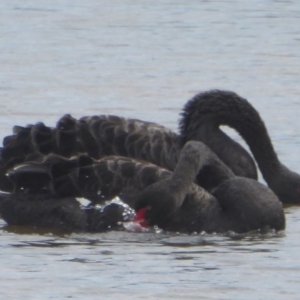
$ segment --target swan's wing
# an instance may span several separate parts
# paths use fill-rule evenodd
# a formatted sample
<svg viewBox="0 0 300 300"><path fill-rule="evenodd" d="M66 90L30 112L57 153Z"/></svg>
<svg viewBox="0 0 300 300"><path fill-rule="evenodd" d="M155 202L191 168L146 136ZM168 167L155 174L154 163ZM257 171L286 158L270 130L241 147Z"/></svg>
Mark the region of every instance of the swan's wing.
<svg viewBox="0 0 300 300"><path fill-rule="evenodd" d="M114 116L102 116L84 117L78 120L69 115L64 115L57 123L55 128L46 127L43 123L39 123L25 127L15 126L13 135L5 137L3 141L3 146L0 150L0 189L4 191L12 191L12 186L5 176L6 172L14 166L23 162L32 160L40 155L46 155L53 153L66 157L70 157L82 153L86 153L93 158L98 159L110 155L116 155L130 157L148 161L168 169L173 169L176 163L180 146L179 138L176 134L162 126L154 123L146 122L134 119L127 119Z"/></svg>
<svg viewBox="0 0 300 300"><path fill-rule="evenodd" d="M56 155L52 154L44 157L44 159L39 161L26 162L15 167L7 173L14 186L14 193L28 192L33 193L49 193L57 197L64 197L69 196L80 197L84 197L94 202L101 202L120 196L124 201L133 205L140 191L151 184L170 176L171 172L150 163L130 158L115 156L106 157L97 161L85 154L79 155L69 159Z"/></svg>

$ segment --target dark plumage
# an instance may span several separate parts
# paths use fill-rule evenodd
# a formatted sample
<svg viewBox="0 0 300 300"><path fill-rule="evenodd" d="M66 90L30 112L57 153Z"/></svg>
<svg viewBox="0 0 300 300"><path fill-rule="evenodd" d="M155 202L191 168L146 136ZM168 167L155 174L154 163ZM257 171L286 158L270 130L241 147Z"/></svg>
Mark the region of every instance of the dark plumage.
<svg viewBox="0 0 300 300"><path fill-rule="evenodd" d="M121 157L106 157L87 165L80 166L80 161L86 158L82 156L66 159L53 155L47 156L40 162L29 162L17 167L8 174L15 186L15 193L30 193L31 189L35 193L50 192L52 197L57 198L61 196L60 188L66 181L70 195L84 196L96 203L109 199L117 195L132 207L138 209L147 207L147 219L151 225L157 225L164 229L172 231L191 232L195 231L220 232L231 230L238 232L244 232L269 227L278 230L285 229L285 220L282 205L274 193L262 184L254 180L235 176L231 170L207 147L201 142L190 141L186 144L181 152L178 163L173 173L147 162ZM218 176L214 178L216 186L211 195L193 182L201 168L212 166ZM40 173L42 180L37 179L38 191L33 180L22 185L23 179ZM57 167L69 171L65 173L56 172ZM114 212L108 217L113 218ZM63 190L66 198L66 189Z"/></svg>
<svg viewBox="0 0 300 300"><path fill-rule="evenodd" d="M56 199L45 194L25 194L0 194L0 212L1 216L9 225L28 226L43 228L57 228L69 231L84 231L87 225L87 216L81 208L79 202L74 198L69 197Z"/></svg>
<svg viewBox="0 0 300 300"><path fill-rule="evenodd" d="M51 230L58 229L70 232L103 232L109 230L117 230L124 229L123 222L129 221L133 217L133 213L128 213L126 206L115 203L109 203L101 208L93 207L84 207L73 197L64 197L58 198L52 195L45 193L28 193L7 194L0 193L0 215L8 225L29 226L36 228L43 228Z"/></svg>
<svg viewBox="0 0 300 300"><path fill-rule="evenodd" d="M173 132L155 123L145 122L133 119L126 119L114 116L102 116L84 117L78 120L74 119L69 115L65 115L62 119L58 121L56 128L48 128L41 123L34 125L30 125L24 128L14 126L14 135L5 137L1 151L0 168L0 190L10 192L14 188L5 175L7 171L17 164L39 158L41 156L54 153L68 158L81 153L87 153L91 158L98 159L110 155L117 155L136 158L151 162L171 170L175 167L181 146L180 138Z"/></svg>
<svg viewBox="0 0 300 300"><path fill-rule="evenodd" d="M265 180L269 186L283 203L296 204L300 204L300 175L290 170L280 162L274 149L265 125L258 113L247 100L232 92L215 90L198 94L187 103L184 109L183 117L180 123L180 130L186 141L191 140L200 140L210 147L226 164L233 166L229 160L236 160L238 151L237 153L235 146L232 153L228 153L231 149L229 138L224 136L219 127L221 125L227 125L235 129L247 143L254 157ZM240 162L244 161L239 152ZM248 159L244 160L248 165Z"/></svg>
<svg viewBox="0 0 300 300"><path fill-rule="evenodd" d="M67 197L83 197L89 200L94 204L101 204L105 201L110 200L118 196L125 202L133 206L139 192L148 186L171 175L171 172L147 162L125 157L115 156L111 156L105 157L99 160L95 160L84 154L79 155L69 159L51 153L38 161L30 161L17 166L8 172L8 177L14 187L13 192L16 194L24 193L39 194L49 194L56 198Z"/></svg>
<svg viewBox="0 0 300 300"><path fill-rule="evenodd" d="M281 203L274 193L264 185L252 179L240 177L236 177L230 169L206 146L201 142L189 141L185 146L181 152L177 166L172 175L165 179L151 185L142 191L135 206L136 210L147 208L146 217L151 225L155 224L167 230L193 232L191 231L222 232L230 230L237 232L244 232L269 227L277 230L284 229L285 225L285 218ZM219 178L219 183L210 194L193 183L193 181L201 168L212 165L218 170Z"/></svg>
<svg viewBox="0 0 300 300"><path fill-rule="evenodd" d="M98 159L110 155L116 155L130 157L147 161L172 171L176 165L180 151L187 140L184 134L180 136L168 129L155 123L141 121L134 119L126 119L115 116L101 116L83 117L77 120L69 115L65 115L58 122L55 128L46 127L43 123L39 123L25 127L14 126L14 135L5 137L1 151L0 168L0 189L8 192L12 190L12 186L5 176L6 172L16 164L33 159L41 154L46 155L50 153L55 153L66 157L70 157L82 153L86 153L94 159ZM224 146L224 156L235 154L235 159L227 160L230 166L237 175L253 178L257 177L255 166L251 157L241 146L227 137L226 142L230 148L228 152ZM213 183L203 179L210 170L205 169L203 170L204 177L199 176L198 180L200 185L208 189L212 188Z"/></svg>
<svg viewBox="0 0 300 300"><path fill-rule="evenodd" d="M39 158L42 155L53 153L66 157L85 153L93 159L99 159L109 155L117 155L144 160L169 170L174 171L180 151L186 142L192 140L204 141L232 170L237 175L256 179L256 169L253 160L245 150L219 129L219 125L227 125L237 130L248 144L267 183L283 203L294 204L300 204L300 176L286 168L278 159L271 142L264 124L256 110L244 99L232 92L216 90L198 94L189 101L184 108L180 124L180 136L162 126L153 123L132 119L126 119L114 116L102 116L84 117L78 120L66 115L58 121L56 128L49 128L41 123L24 127L14 127L14 135L4 138L0 161L0 190L9 192L13 191L13 186L6 176L7 171L17 164ZM210 191L214 188L216 174L212 166L205 166L199 173L196 180L199 185Z"/></svg>

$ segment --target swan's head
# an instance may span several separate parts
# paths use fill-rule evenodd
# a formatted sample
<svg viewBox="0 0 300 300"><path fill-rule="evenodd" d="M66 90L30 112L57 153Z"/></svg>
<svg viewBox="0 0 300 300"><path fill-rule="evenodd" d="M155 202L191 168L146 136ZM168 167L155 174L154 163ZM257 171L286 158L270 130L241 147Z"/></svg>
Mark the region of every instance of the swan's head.
<svg viewBox="0 0 300 300"><path fill-rule="evenodd" d="M139 196L134 209L138 212L143 209L145 219L150 226L156 225L163 228L166 223L171 215L176 211L181 204L186 194L180 192L173 184L171 180L167 179L162 181L155 183L149 186L144 190L143 190Z"/></svg>

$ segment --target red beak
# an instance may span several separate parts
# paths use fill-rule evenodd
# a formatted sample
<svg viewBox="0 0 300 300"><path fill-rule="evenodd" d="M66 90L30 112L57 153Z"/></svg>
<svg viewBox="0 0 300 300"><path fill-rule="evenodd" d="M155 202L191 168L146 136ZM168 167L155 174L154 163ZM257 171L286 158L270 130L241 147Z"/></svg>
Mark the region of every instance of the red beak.
<svg viewBox="0 0 300 300"><path fill-rule="evenodd" d="M137 223L142 227L147 228L149 227L148 223L145 218L146 213L147 209L148 208L143 208L137 211L135 216L133 220L133 222Z"/></svg>

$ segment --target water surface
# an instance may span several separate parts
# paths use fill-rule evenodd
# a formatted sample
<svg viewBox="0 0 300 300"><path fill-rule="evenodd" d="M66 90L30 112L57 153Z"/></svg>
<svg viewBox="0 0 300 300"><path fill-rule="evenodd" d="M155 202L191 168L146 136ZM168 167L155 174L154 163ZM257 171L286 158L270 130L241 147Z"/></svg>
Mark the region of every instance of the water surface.
<svg viewBox="0 0 300 300"><path fill-rule="evenodd" d="M300 4L296 1L188 1L178 0L142 1L126 0L98 1L94 0L34 1L5 0L0 2L0 139L10 133L13 125L24 125L41 121L51 126L66 112L77 117L94 114L115 114L157 122L176 130L180 111L185 102L197 92L213 88L219 88L232 90L247 98L258 110L265 121L280 159L289 167L300 173L300 159L298 153L300 141L299 106L300 83L299 28ZM287 228L284 233L261 235L181 235L165 233L146 233L112 232L101 234L81 234L63 235L8 228L1 222L0 271L1 296L7 299L115 299L159 298L164 299L297 299L299 294L300 208L286 208Z"/></svg>

